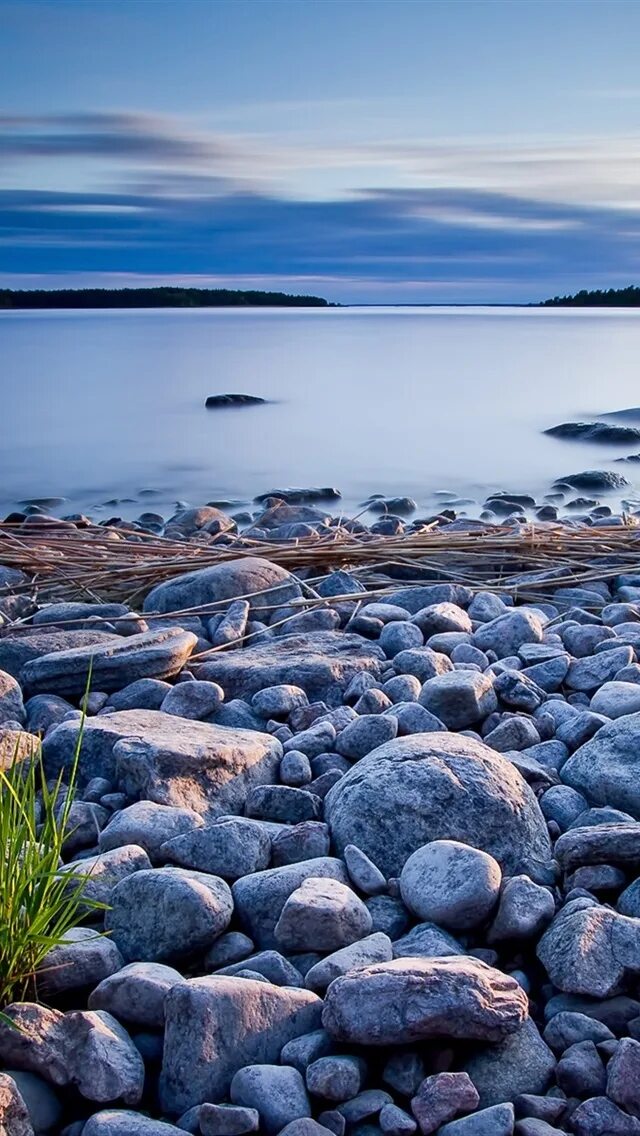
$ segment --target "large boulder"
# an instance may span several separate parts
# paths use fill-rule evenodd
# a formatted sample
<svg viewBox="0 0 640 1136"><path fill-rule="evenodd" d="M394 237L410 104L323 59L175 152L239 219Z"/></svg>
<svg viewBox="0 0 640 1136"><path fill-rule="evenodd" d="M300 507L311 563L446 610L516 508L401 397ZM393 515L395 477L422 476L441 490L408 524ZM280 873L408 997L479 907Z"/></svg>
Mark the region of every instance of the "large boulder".
<svg viewBox="0 0 640 1136"><path fill-rule="evenodd" d="M528 1018L528 998L516 980L474 958L466 956L446 956L437 958L402 958L364 968L335 979L327 990L322 1018L323 1027L340 1042L378 1046L407 1044L435 1037L482 1040L489 1042L501 1041Z"/></svg>
<svg viewBox="0 0 640 1136"><path fill-rule="evenodd" d="M278 1061L282 1048L288 1042L319 1027L322 1002L315 994L301 989L275 986L268 982L226 976L198 978L172 986L165 998L165 1033L160 1092L162 1110L175 1116L203 1102L217 1103L227 1099L232 1078L239 1069L251 1064L270 1064Z"/></svg>
<svg viewBox="0 0 640 1136"><path fill-rule="evenodd" d="M599 730L594 737L576 750L563 766L561 775L563 782L582 793L592 805L609 805L627 812L640 820L640 712L616 719Z"/></svg>
<svg viewBox="0 0 640 1136"><path fill-rule="evenodd" d="M435 840L457 840L492 854L506 873L535 872L537 862L550 860L551 850L546 824L534 795L513 764L478 740L448 733L428 733L402 737L379 747L351 768L327 794L325 815L334 841L341 855L348 844L355 844L370 857L386 877L399 875L408 857L421 846Z"/></svg>
<svg viewBox="0 0 640 1136"><path fill-rule="evenodd" d="M276 782L281 752L280 742L270 735L255 731L229 728L180 718L157 711L128 710L91 718L85 721L80 753L79 776L81 784L97 776L118 782L131 797L139 797L160 804L191 808L209 822L226 813L238 814L243 811L247 793L251 786ZM55 777L61 769L69 769L80 730L79 721L62 722L42 743L47 776Z"/></svg>
<svg viewBox="0 0 640 1136"><path fill-rule="evenodd" d="M143 611L165 613L214 604L222 611L226 602L241 597L250 600L252 618L259 618L276 608L287 604L300 596L300 588L291 575L283 568L265 559L258 557L245 557L187 573L159 584L150 591L143 604Z"/></svg>
<svg viewBox="0 0 640 1136"><path fill-rule="evenodd" d="M104 644L80 646L42 656L25 663L20 674L20 681L30 695L45 692L70 697L79 697L84 693L90 680L92 689L107 692L117 691L142 678L166 679L179 673L197 643L197 637L191 632L176 628L147 632L127 637L118 637Z"/></svg>
<svg viewBox="0 0 640 1136"><path fill-rule="evenodd" d="M198 678L217 682L224 690L227 699L248 699L264 688L285 684L293 684L305 691L311 701L321 700L332 706L341 705L343 694L354 677L361 672L370 672L376 679L380 676L385 657L381 649L358 635L332 631L295 635L286 635L252 647L225 651L212 656L198 668Z"/></svg>

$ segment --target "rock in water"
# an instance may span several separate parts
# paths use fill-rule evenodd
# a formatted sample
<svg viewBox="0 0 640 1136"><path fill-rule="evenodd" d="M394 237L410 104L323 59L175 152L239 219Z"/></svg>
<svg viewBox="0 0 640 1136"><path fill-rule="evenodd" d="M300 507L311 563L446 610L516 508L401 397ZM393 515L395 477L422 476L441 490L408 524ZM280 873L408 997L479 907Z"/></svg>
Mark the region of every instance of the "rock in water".
<svg viewBox="0 0 640 1136"><path fill-rule="evenodd" d="M250 1064L270 1064L278 1061L283 1046L288 1042L319 1027L322 1002L315 994L304 990L234 977L205 977L178 984L169 991L165 1000L165 1039L160 1088L162 1109L176 1115L204 1101L218 1103L227 1099L232 1078L238 1070Z"/></svg>
<svg viewBox="0 0 640 1136"><path fill-rule="evenodd" d="M225 610L225 602L242 597L250 600L252 618L260 618L261 613L268 614L271 610L287 604L300 596L300 588L287 571L272 562L255 556L230 561L184 574L160 584L153 588L144 601L143 611L164 613L213 604L219 612Z"/></svg>
<svg viewBox="0 0 640 1136"><path fill-rule="evenodd" d="M130 710L88 719L84 725L79 764L79 776L81 784L98 775L118 782L132 799L139 797L159 804L190 808L211 822L226 813L238 814L243 811L247 793L252 786L274 783L282 751L280 742L270 735L255 731L228 728L176 717L157 711ZM56 777L59 771L70 767L80 728L79 721L62 722L42 743L47 776Z"/></svg>
<svg viewBox="0 0 640 1136"><path fill-rule="evenodd" d="M206 408L214 408L264 404L268 401L262 397L238 393L227 393L208 396L205 401Z"/></svg>
<svg viewBox="0 0 640 1136"><path fill-rule="evenodd" d="M514 979L474 958L463 956L438 958L400 959L368 967L336 979L328 988L322 1018L323 1027L339 1041L369 1045L400 1045L435 1037L500 1041L520 1026L528 1018L528 998Z"/></svg>
<svg viewBox="0 0 640 1136"><path fill-rule="evenodd" d="M513 764L477 740L444 732L401 737L378 748L351 768L330 791L326 799L326 819L340 854L348 844L355 844L369 856L387 878L399 874L409 856L424 844L441 839L457 840L491 854L508 874L534 870L536 861L549 861L551 850L546 824L534 795Z"/></svg>
<svg viewBox="0 0 640 1136"><path fill-rule="evenodd" d="M225 651L211 657L198 668L198 678L217 682L224 689L227 700L236 698L249 699L260 690L268 687L293 684L305 691L310 700L324 701L331 706L341 705L344 692L355 675L364 670L379 678L385 657L381 649L358 635L332 631L284 636L273 641L247 648Z"/></svg>
<svg viewBox="0 0 640 1136"><path fill-rule="evenodd" d="M183 667L197 642L197 637L190 632L177 628L148 632L100 644L60 651L26 662L19 679L30 695L44 692L75 698L84 694L90 677L92 689L107 692L117 691L134 681L144 678L164 679L176 675Z"/></svg>
<svg viewBox="0 0 640 1136"><path fill-rule="evenodd" d="M563 438L576 439L606 444L624 444L636 441L640 438L640 430L630 426L621 426L598 422L592 423L574 422L560 424L542 431L548 435Z"/></svg>

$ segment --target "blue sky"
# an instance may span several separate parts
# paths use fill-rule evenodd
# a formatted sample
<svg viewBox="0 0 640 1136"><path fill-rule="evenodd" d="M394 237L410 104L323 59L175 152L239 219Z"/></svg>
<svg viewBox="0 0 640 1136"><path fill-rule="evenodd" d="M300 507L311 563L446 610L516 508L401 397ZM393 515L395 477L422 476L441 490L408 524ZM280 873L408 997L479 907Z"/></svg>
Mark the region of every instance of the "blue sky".
<svg viewBox="0 0 640 1136"><path fill-rule="evenodd" d="M631 0L101 0L0 0L0 284L20 287L183 282L310 291L351 302L500 302L532 300L578 288L640 283L640 4Z"/></svg>

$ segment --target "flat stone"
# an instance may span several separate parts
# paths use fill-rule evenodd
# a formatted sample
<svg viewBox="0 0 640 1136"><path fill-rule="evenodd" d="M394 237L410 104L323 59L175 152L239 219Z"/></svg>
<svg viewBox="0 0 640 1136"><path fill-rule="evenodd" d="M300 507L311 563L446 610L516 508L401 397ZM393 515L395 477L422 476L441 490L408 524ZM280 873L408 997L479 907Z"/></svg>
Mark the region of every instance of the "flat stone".
<svg viewBox="0 0 640 1136"><path fill-rule="evenodd" d="M382 650L360 636L333 631L321 631L302 635L288 635L251 647L221 652L211 657L197 669L198 678L215 681L223 688L227 699L239 698L250 700L257 692L269 687L294 684L305 692L310 701L324 701L330 706L341 706L343 694L355 675L362 672L370 673L379 678L385 656Z"/></svg>
<svg viewBox="0 0 640 1136"><path fill-rule="evenodd" d="M339 1041L378 1046L410 1043L438 1036L482 1040L496 1042L515 1030L527 1017L527 997L515 980L469 956L425 959L399 959L369 967L336 979L327 990L322 1019L324 1028Z"/></svg>
<svg viewBox="0 0 640 1136"><path fill-rule="evenodd" d="M43 631L0 638L0 669L18 679L24 665L30 661L55 652L68 650L74 648L95 648L109 644L123 643L121 637L104 631L96 630L58 631Z"/></svg>
<svg viewBox="0 0 640 1136"><path fill-rule="evenodd" d="M141 797L159 804L191 808L209 822L226 813L243 812L247 791L254 785L275 782L282 751L279 741L265 733L235 729L178 718L155 711L130 710L91 718L84 722L78 774L82 785L96 775L118 783L130 797ZM49 778L70 767L81 724L76 721L61 723L43 742L45 769Z"/></svg>
<svg viewBox="0 0 640 1136"><path fill-rule="evenodd" d="M492 1106L475 1113L469 1116L454 1120L444 1125L439 1131L438 1136L512 1136L515 1120L514 1108L511 1102Z"/></svg>
<svg viewBox="0 0 640 1136"><path fill-rule="evenodd" d="M177 628L148 632L123 638L119 636L103 645L81 646L44 655L25 663L20 673L20 682L30 695L45 692L73 698L85 693L90 676L92 689L109 692L118 690L136 680L146 677L164 679L174 676L182 669L197 642L196 635Z"/></svg>
<svg viewBox="0 0 640 1136"><path fill-rule="evenodd" d="M82 1131L82 1136L178 1136L183 1130L167 1122L156 1120L142 1114L128 1110L103 1110L92 1115L87 1121Z"/></svg>

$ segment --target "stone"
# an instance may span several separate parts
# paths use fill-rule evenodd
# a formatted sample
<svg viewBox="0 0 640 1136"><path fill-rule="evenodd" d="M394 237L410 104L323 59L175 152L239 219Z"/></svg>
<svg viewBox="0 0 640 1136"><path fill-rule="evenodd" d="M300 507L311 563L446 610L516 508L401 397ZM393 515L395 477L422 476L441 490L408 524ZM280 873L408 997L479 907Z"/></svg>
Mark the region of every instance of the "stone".
<svg viewBox="0 0 640 1136"><path fill-rule="evenodd" d="M606 1095L616 1104L636 1118L640 1118L640 1042L629 1037L620 1040L612 1057L608 1064L606 1074Z"/></svg>
<svg viewBox="0 0 640 1136"><path fill-rule="evenodd" d="M356 1097L337 1106L338 1113L342 1115L349 1126L355 1125L366 1119L376 1116L388 1104L393 1104L393 1099L388 1092L377 1089L362 1090Z"/></svg>
<svg viewBox="0 0 640 1136"><path fill-rule="evenodd" d="M236 1072L231 1082L230 1095L233 1104L255 1108L260 1117L261 1125L266 1133L276 1136L285 1126L293 1121L311 1116L311 1110L304 1082L300 1073L292 1067L266 1064L254 1064L245 1067Z"/></svg>
<svg viewBox="0 0 640 1136"><path fill-rule="evenodd" d="M312 966L307 972L305 978L305 987L321 995L334 979L348 973L376 963L390 961L393 956L392 942L385 933L375 932L330 954Z"/></svg>
<svg viewBox="0 0 640 1136"><path fill-rule="evenodd" d="M373 750L396 737L398 730L398 721L394 716L368 714L359 717L347 725L345 729L341 731L336 740L336 749L338 753L352 760L360 760Z"/></svg>
<svg viewBox="0 0 640 1136"><path fill-rule="evenodd" d="M204 1102L219 1103L227 1097L233 1077L240 1070L251 1064L267 1065L278 1060L281 1051L287 1043L319 1027L322 1002L308 991L235 977L207 977L189 980L172 988L165 999L165 1040L160 1086L161 1107L170 1114L178 1114L193 1106Z"/></svg>
<svg viewBox="0 0 640 1136"><path fill-rule="evenodd" d="M382 1070L382 1081L403 1097L411 1097L418 1093L420 1087L425 1077L425 1067L423 1059L418 1049L403 1048L392 1052L386 1061Z"/></svg>
<svg viewBox="0 0 640 1136"><path fill-rule="evenodd" d="M75 879L82 887L84 896L89 901L109 905L114 887L124 878L136 872L151 868L151 863L143 848L133 845L126 845L109 852L87 857L61 865L58 871L68 873L71 887Z"/></svg>
<svg viewBox="0 0 640 1136"><path fill-rule="evenodd" d="M430 678L423 686L418 702L438 718L450 729L461 730L474 725L496 710L498 703L491 676L477 672L456 670Z"/></svg>
<svg viewBox="0 0 640 1136"><path fill-rule="evenodd" d="M38 752L40 741L39 737L19 729L17 724L7 723L5 727L0 727L0 772L9 769L13 764L29 760Z"/></svg>
<svg viewBox="0 0 640 1136"><path fill-rule="evenodd" d="M479 1093L480 1107L485 1107L513 1100L522 1093L540 1093L545 1091L552 1078L556 1063L553 1053L541 1036L535 1024L530 1018L520 1024L501 1041L472 1055L465 1064L465 1069Z"/></svg>
<svg viewBox="0 0 640 1136"><path fill-rule="evenodd" d="M480 1095L466 1072L441 1072L427 1077L421 1082L411 1102L411 1109L418 1123L423 1136L430 1136L443 1124L455 1118L459 1113L470 1112L477 1108Z"/></svg>
<svg viewBox="0 0 640 1136"><path fill-rule="evenodd" d="M3 1007L4 1020L0 1018L0 1061L4 1067L32 1073L42 1076L44 1080L53 1085L66 1085L71 1080L67 1057L68 1040L65 1017L59 1011L29 1002L18 1002Z"/></svg>
<svg viewBox="0 0 640 1136"><path fill-rule="evenodd" d="M214 714L224 699L224 693L221 687L216 683L196 680L191 682L181 682L171 688L163 700L160 709L165 713L188 719L199 720L206 719L210 715Z"/></svg>
<svg viewBox="0 0 640 1136"><path fill-rule="evenodd" d="M580 659L574 659L569 668L565 681L566 685L570 690L581 691L592 693L609 681L614 679L617 672L634 661L634 652L632 646L621 646Z"/></svg>
<svg viewBox="0 0 640 1136"><path fill-rule="evenodd" d="M640 713L625 716L600 729L594 737L579 748L572 754L562 768L562 780L583 794L591 805L609 805L627 812L640 820Z"/></svg>
<svg viewBox="0 0 640 1136"><path fill-rule="evenodd" d="M198 667L197 677L217 682L224 689L226 698L250 698L263 688L294 683L305 692L310 701L321 700L332 706L341 705L343 695L355 675L362 672L370 673L377 679L381 674L384 655L381 649L359 636L335 631L320 631L303 634L289 634L267 642L237 650L229 650L210 657Z"/></svg>
<svg viewBox="0 0 640 1136"><path fill-rule="evenodd" d="M32 1126L28 1109L16 1083L12 1077L0 1071L0 1132L9 1136L34 1136L34 1130Z"/></svg>
<svg viewBox="0 0 640 1136"><path fill-rule="evenodd" d="M543 635L543 624L538 614L526 609L519 609L505 613L488 622L484 622L473 634L473 645L484 651L494 651L499 660L517 654L521 646L526 643L541 643Z"/></svg>
<svg viewBox="0 0 640 1136"><path fill-rule="evenodd" d="M143 604L143 612L158 612L165 613L210 605L212 609L225 610L225 602L239 598L249 598L251 617L257 620L274 608L285 605L300 596L300 588L286 570L271 562L258 557L244 557L181 575L158 585L149 592Z"/></svg>
<svg viewBox="0 0 640 1136"><path fill-rule="evenodd" d="M85 720L79 759L79 780L82 785L95 776L103 776L117 783L132 797L140 797L158 804L192 809L210 823L225 813L243 812L247 791L254 785L275 782L282 751L280 742L266 733L234 729L173 717L158 711L130 710ZM79 722L64 722L49 734L43 743L45 771L52 778L70 767L80 730Z"/></svg>
<svg viewBox="0 0 640 1136"><path fill-rule="evenodd" d="M455 938L441 928L432 923L418 923L409 932L393 942L393 958L434 957L465 954L462 948Z"/></svg>
<svg viewBox="0 0 640 1136"><path fill-rule="evenodd" d="M360 891L367 895L374 895L383 894L387 889L387 884L384 876L366 854L354 845L347 845L344 850L343 855L349 876L354 886Z"/></svg>
<svg viewBox="0 0 640 1136"><path fill-rule="evenodd" d="M380 1113L379 1120L380 1126L385 1136L411 1136L417 1130L417 1124L410 1115L396 1105L393 1104L384 1106Z"/></svg>
<svg viewBox="0 0 640 1136"><path fill-rule="evenodd" d="M484 738L485 743L491 748L503 753L524 750L540 743L540 736L532 719L517 715L505 718L492 730Z"/></svg>
<svg viewBox="0 0 640 1136"><path fill-rule="evenodd" d="M563 870L567 872L584 865L615 863L633 866L640 866L640 823L606 823L582 827L574 827L560 837L556 843L554 854Z"/></svg>
<svg viewBox="0 0 640 1136"><path fill-rule="evenodd" d="M523 669L520 673L522 679L527 679L535 683L538 688L547 693L554 693L559 691L565 679L571 663L571 656L567 654L561 654L553 658L536 663Z"/></svg>
<svg viewBox="0 0 640 1136"><path fill-rule="evenodd" d="M306 1085L310 1093L330 1101L341 1102L355 1097L360 1089L363 1077L363 1062L354 1056L330 1056L322 1056L309 1065L306 1071Z"/></svg>
<svg viewBox="0 0 640 1136"><path fill-rule="evenodd" d="M15 1084L27 1108L31 1124L37 1136L44 1136L55 1131L59 1128L62 1117L62 1106L57 1094L43 1079L34 1074L10 1069L6 1072ZM2 1108L0 1104L0 1131L3 1123ZM9 1125L9 1135L14 1131Z"/></svg>
<svg viewBox="0 0 640 1136"><path fill-rule="evenodd" d="M330 841L328 828L324 823L313 821L308 821L292 826L282 826L281 830L271 837L271 854L273 866L277 867L312 859L328 857L330 848Z"/></svg>
<svg viewBox="0 0 640 1136"><path fill-rule="evenodd" d="M580 1103L571 1115L571 1127L576 1136L640 1136L640 1121L622 1110L604 1096L599 1096Z"/></svg>
<svg viewBox="0 0 640 1136"><path fill-rule="evenodd" d="M27 662L55 652L81 647L88 649L92 647L96 648L102 645L121 642L120 637L105 631L97 630L63 631L58 630L31 634L10 636L0 639L0 669L18 679L24 666Z"/></svg>
<svg viewBox="0 0 640 1136"><path fill-rule="evenodd" d="M286 900L274 930L276 941L286 950L310 950L333 951L358 941L370 933L372 923L370 914L364 904L351 889L335 879L307 877Z"/></svg>
<svg viewBox="0 0 640 1136"><path fill-rule="evenodd" d="M454 1120L442 1126L437 1136L513 1136L515 1117L513 1105L509 1102L492 1106L475 1113L469 1116Z"/></svg>
<svg viewBox="0 0 640 1136"><path fill-rule="evenodd" d="M398 727L397 732L399 736L405 736L409 734L446 731L446 727L443 722L421 705L413 700L409 702L394 704L385 712L385 716L394 717L397 721Z"/></svg>
<svg viewBox="0 0 640 1136"><path fill-rule="evenodd" d="M331 1054L335 1048L332 1040L324 1030L320 1029L295 1038L283 1047L280 1057L282 1064L293 1066L304 1075L308 1067L319 1058Z"/></svg>
<svg viewBox="0 0 640 1136"><path fill-rule="evenodd" d="M203 1136L243 1136L259 1129L260 1117L257 1109L234 1105L225 1105L205 1103L197 1108L198 1116L198 1125L196 1131Z"/></svg>
<svg viewBox="0 0 640 1136"><path fill-rule="evenodd" d="M447 655L433 649L429 646L408 648L396 654L393 661L398 676L414 677L423 683L437 676L446 674L453 670L453 665Z"/></svg>
<svg viewBox="0 0 640 1136"><path fill-rule="evenodd" d="M640 685L634 682L616 681L610 681L604 683L591 698L590 709L594 712L599 713L609 718L614 719L640 711Z"/></svg>
<svg viewBox="0 0 640 1136"><path fill-rule="evenodd" d="M93 1010L106 1010L117 1018L135 1025L152 1029L164 1027L164 1003L167 992L176 984L185 980L177 970L163 964L144 962L134 962L122 967L117 973L113 973L97 984L89 997L89 1008Z"/></svg>
<svg viewBox="0 0 640 1136"><path fill-rule="evenodd" d="M285 785L262 785L251 788L247 795L245 809L248 817L288 824L296 824L306 821L319 819L322 810L320 799L310 791Z"/></svg>
<svg viewBox="0 0 640 1136"><path fill-rule="evenodd" d="M572 1045L562 1055L555 1070L557 1085L570 1097L591 1097L604 1093L606 1080L605 1069L602 1059L593 1041L587 1040Z"/></svg>
<svg viewBox="0 0 640 1136"><path fill-rule="evenodd" d="M379 932L387 934L390 938L394 939L403 934L409 924L409 914L401 899L395 896L387 895L369 897L365 902L372 918L372 932Z"/></svg>
<svg viewBox="0 0 640 1136"><path fill-rule="evenodd" d="M146 677L165 679L178 674L196 645L197 639L192 633L176 628L111 639L105 645L95 644L57 651L26 662L20 673L20 683L32 695L39 693L52 693L67 697L78 697L85 693L90 676L93 689L109 692L118 690L135 680Z"/></svg>
<svg viewBox="0 0 640 1136"><path fill-rule="evenodd" d="M113 974L125 964L116 944L93 929L81 927L75 927L66 932L59 943L48 952L36 972L39 996L49 999L65 992L94 986L108 976Z"/></svg>
<svg viewBox="0 0 640 1136"><path fill-rule="evenodd" d="M82 1136L177 1136L183 1130L169 1123L153 1119L145 1115L127 1110L103 1110L92 1115L87 1121L82 1130Z"/></svg>
<svg viewBox="0 0 640 1136"><path fill-rule="evenodd" d="M23 724L25 720L25 709L20 685L12 675L0 670L0 724L9 721L13 721Z"/></svg>
<svg viewBox="0 0 640 1136"><path fill-rule="evenodd" d="M313 780L313 774L310 761L307 755L299 751L290 750L284 754L280 767L279 773L282 784L293 787L301 787Z"/></svg>
<svg viewBox="0 0 640 1136"><path fill-rule="evenodd" d="M513 765L479 741L446 733L409 736L394 740L365 757L330 790L325 803L325 816L338 851L342 854L347 844L355 844L370 857L387 878L399 874L410 854L423 845L438 839L457 839L494 856L504 871L514 874L550 857L551 851L546 825L533 794Z"/></svg>
<svg viewBox="0 0 640 1136"><path fill-rule="evenodd" d="M417 647L421 647L425 641L422 631L415 624L408 622L391 622L383 626L378 641L387 658L392 659L402 652Z"/></svg>
<svg viewBox="0 0 640 1136"><path fill-rule="evenodd" d="M502 878L500 867L493 857L458 841L436 840L416 850L406 861L400 877L400 888L403 900L409 909L422 920L434 922L445 928L456 930L468 930L484 922L497 902Z"/></svg>
<svg viewBox="0 0 640 1136"><path fill-rule="evenodd" d="M183 867L233 880L263 870L269 866L271 854L271 839L261 826L245 818L228 818L202 828L196 828L173 837L162 844L160 851L162 857Z"/></svg>
<svg viewBox="0 0 640 1136"><path fill-rule="evenodd" d="M203 821L199 814L190 809L160 805L150 801L141 800L115 813L104 829L100 832L98 843L101 852L107 852L123 846L136 845L143 848L154 863L162 858L161 849L163 844L175 836L203 826Z"/></svg>
<svg viewBox="0 0 640 1136"><path fill-rule="evenodd" d="M551 787L544 792L539 802L542 811L547 820L554 820L563 833L587 808L588 803L583 795L566 785L557 785Z"/></svg>
<svg viewBox="0 0 640 1136"><path fill-rule="evenodd" d="M233 901L228 885L218 877L181 868L167 867L138 872L123 879L112 891L110 910L105 913L105 926L126 960L151 962L175 960L208 948L227 927L233 910Z"/></svg>
<svg viewBox="0 0 640 1136"><path fill-rule="evenodd" d="M554 920L537 945L537 954L555 987L567 993L585 994L595 998L606 997L619 992L627 975L640 973L640 920L624 916L599 905L581 906L582 900L567 904Z"/></svg>
<svg viewBox="0 0 640 1136"><path fill-rule="evenodd" d="M426 639L435 634L446 632L465 632L470 633L472 629L471 619L465 610L457 605L445 602L428 605L411 616L411 622L420 628Z"/></svg>
<svg viewBox="0 0 640 1136"><path fill-rule="evenodd" d="M71 1080L85 1099L102 1103L121 1101L125 1104L135 1105L141 1100L144 1084L144 1065L141 1057L126 1031L114 1017L105 1011L78 1011L65 1015L65 1024L68 1040Z"/></svg>
<svg viewBox="0 0 640 1136"><path fill-rule="evenodd" d="M341 859L329 857L319 857L299 863L285 865L243 877L234 883L232 889L236 912L241 924L259 947L269 949L278 947L274 931L286 902L305 880L312 877L329 878L348 885L348 875Z"/></svg>
<svg viewBox="0 0 640 1136"><path fill-rule="evenodd" d="M249 969L256 974L261 975L274 985L282 986L303 987L304 983L302 975L291 962L277 951L264 951L249 956L242 961L227 966L216 973L233 976L239 974L241 970Z"/></svg>
<svg viewBox="0 0 640 1136"><path fill-rule="evenodd" d="M25 703L26 725L28 731L35 734L45 734L48 730L62 721L68 713L73 711L74 707L66 700L56 695L34 695Z"/></svg>
<svg viewBox="0 0 640 1136"><path fill-rule="evenodd" d="M551 921L555 913L555 903L552 893L546 888L534 882L527 875L518 875L505 880L501 891L498 909L487 936L487 942L492 943L516 939L537 939L543 930Z"/></svg>
<svg viewBox="0 0 640 1136"><path fill-rule="evenodd" d="M116 710L144 709L159 710L165 697L172 688L170 684L159 679L143 678L129 684L120 690L111 694L107 706Z"/></svg>
<svg viewBox="0 0 640 1136"><path fill-rule="evenodd" d="M322 1018L324 1028L339 1041L377 1046L405 1044L440 1036L497 1042L516 1029L527 1018L527 998L520 986L511 978L475 959L464 957L398 959L368 967L336 979L327 990Z"/></svg>

